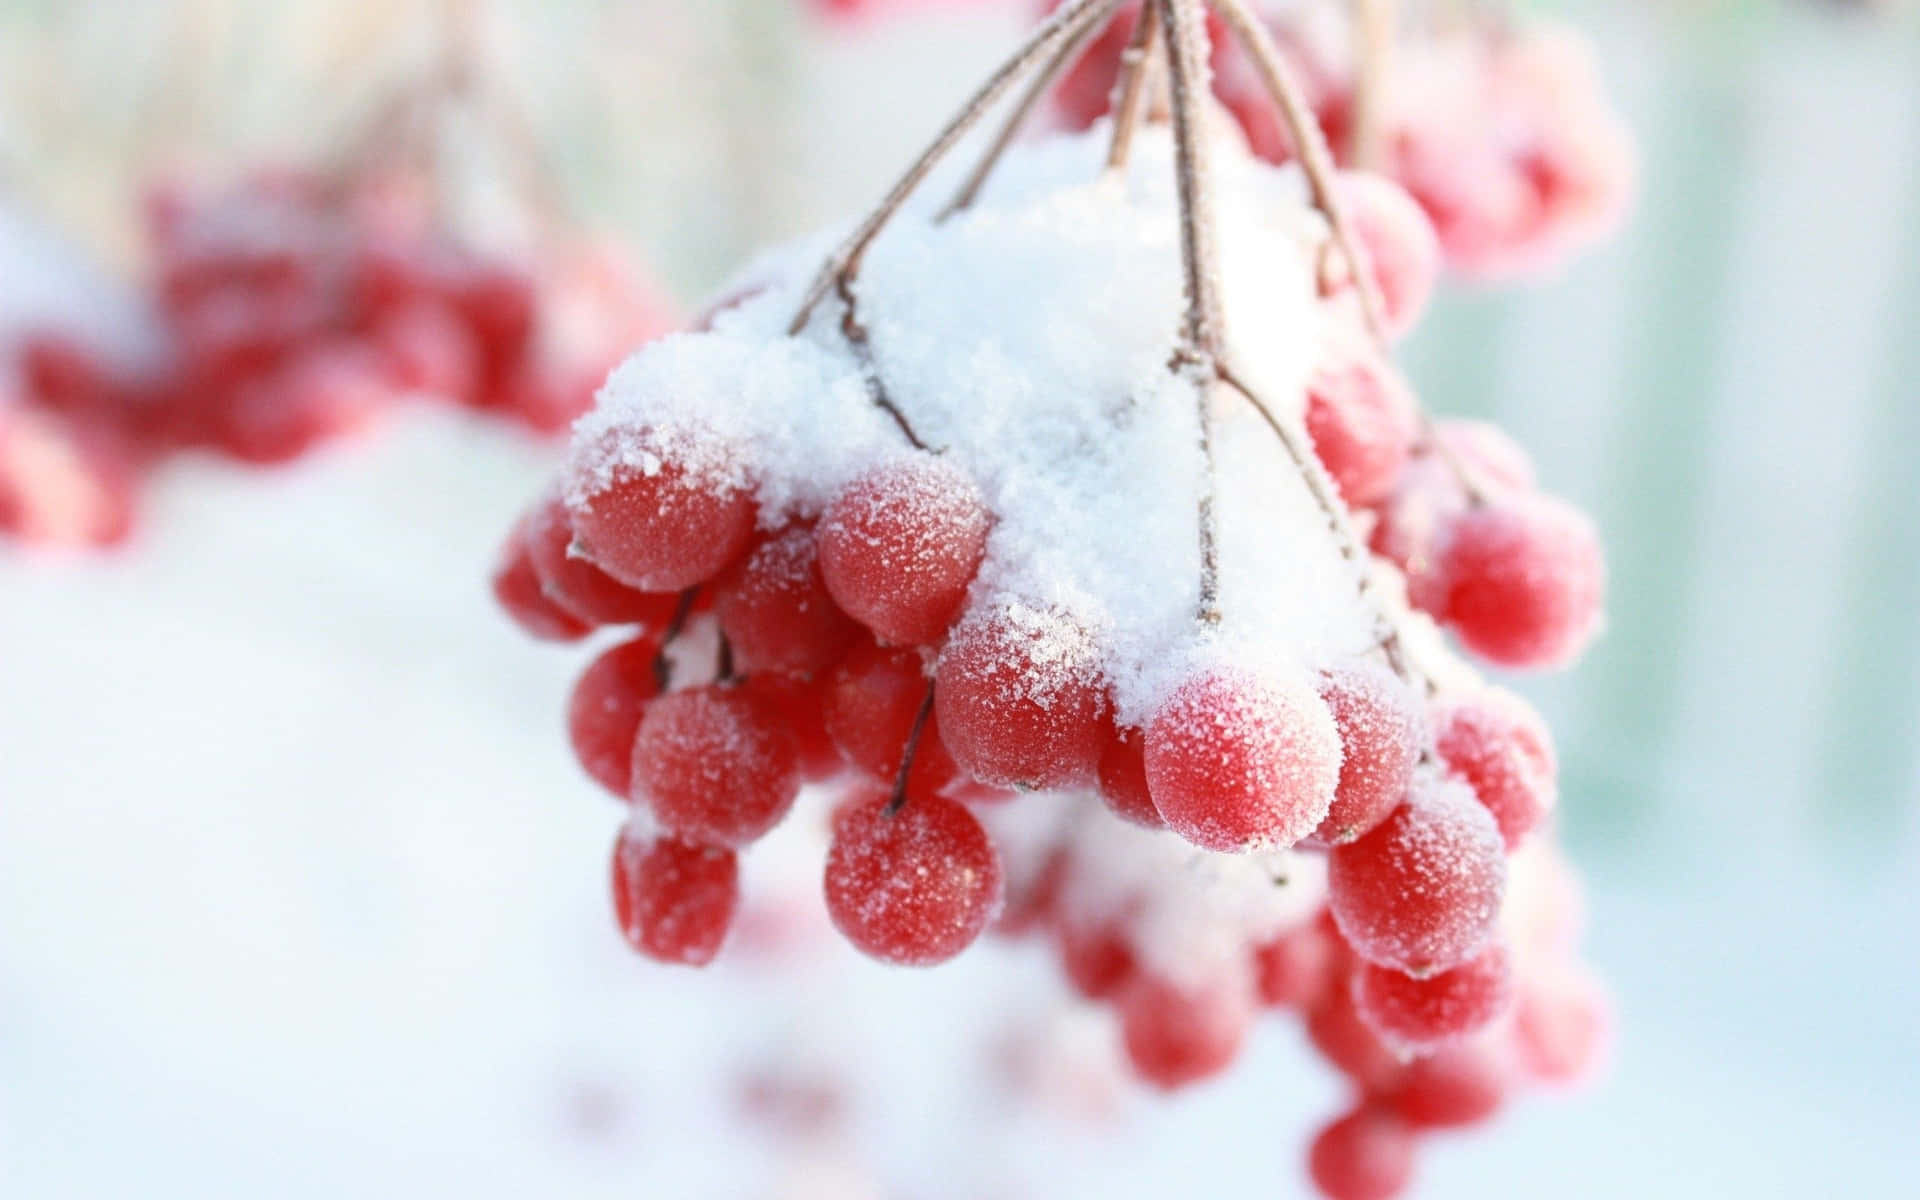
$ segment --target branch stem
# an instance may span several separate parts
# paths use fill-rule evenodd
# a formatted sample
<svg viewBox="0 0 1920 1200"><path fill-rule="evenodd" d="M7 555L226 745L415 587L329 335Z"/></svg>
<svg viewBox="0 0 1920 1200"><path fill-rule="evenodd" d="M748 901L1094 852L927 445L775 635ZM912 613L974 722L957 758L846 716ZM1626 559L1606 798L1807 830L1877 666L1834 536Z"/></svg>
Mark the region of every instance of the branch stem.
<svg viewBox="0 0 1920 1200"><path fill-rule="evenodd" d="M908 782L923 734L932 712L935 696L935 683L929 680L921 702L917 710L904 745L901 762L897 770L888 802L883 812L887 817L895 816L904 806L908 796Z"/></svg>
<svg viewBox="0 0 1920 1200"><path fill-rule="evenodd" d="M1154 68L1160 57L1163 34L1160 9L1157 4L1149 3L1142 6L1131 38L1122 58L1122 68L1111 107L1113 122L1107 162L1109 172L1123 170L1129 160L1134 133L1144 114L1152 88Z"/></svg>

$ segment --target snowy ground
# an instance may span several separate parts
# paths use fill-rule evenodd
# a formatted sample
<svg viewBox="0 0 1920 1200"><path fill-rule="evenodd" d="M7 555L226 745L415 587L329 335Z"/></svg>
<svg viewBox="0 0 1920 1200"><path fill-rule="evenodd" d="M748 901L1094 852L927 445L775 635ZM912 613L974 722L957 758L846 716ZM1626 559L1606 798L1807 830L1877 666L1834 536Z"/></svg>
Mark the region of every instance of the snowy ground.
<svg viewBox="0 0 1920 1200"><path fill-rule="evenodd" d="M1017 1117L991 1086L991 1045L1007 1012L1031 1012L1050 991L1040 964L1004 951L927 973L885 971L836 950L794 982L748 962L702 976L641 966L622 952L604 914L602 862L617 814L567 760L557 714L580 653L528 645L488 606L481 577L495 538L546 464L524 444L445 414L422 413L376 439L278 476L193 464L168 475L146 541L117 561L0 561L0 1112L0 1195L44 1197L336 1196L354 1194L775 1196L1300 1195L1300 1139L1334 1094L1289 1022L1272 1022L1227 1084L1169 1104L1134 1097L1112 1129ZM1892 1195L1909 1178L1920 1121L1920 1052L1911 1000L1920 988L1913 848L1870 882L1850 881L1732 828L1697 870L1612 869L1594 895L1593 950L1619 991L1624 1025L1612 1074L1588 1094L1527 1102L1497 1132L1442 1142L1426 1163L1424 1195ZM738 1070L770 1055L800 1072L843 1063L861 1090L848 1140L809 1157L731 1123ZM749 886L807 892L803 874L750 864ZM848 1162L881 1176L887 1189L839 1186ZM1097 1050L1105 1028L1067 1021L1065 1035Z"/></svg>

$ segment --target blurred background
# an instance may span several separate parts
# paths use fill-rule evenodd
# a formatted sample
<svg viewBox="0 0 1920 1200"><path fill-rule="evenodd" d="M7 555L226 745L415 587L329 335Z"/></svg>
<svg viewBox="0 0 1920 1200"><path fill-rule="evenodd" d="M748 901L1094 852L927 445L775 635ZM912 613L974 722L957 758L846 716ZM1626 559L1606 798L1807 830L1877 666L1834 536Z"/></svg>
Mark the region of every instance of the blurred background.
<svg viewBox="0 0 1920 1200"><path fill-rule="evenodd" d="M1050 1033L1089 1050L1048 1082L1101 1120L1010 1114L994 1099L1009 1017L1050 985L1046 963L1004 947L925 975L885 971L830 942L787 974L751 962L672 974L633 960L607 926L602 865L615 818L569 760L558 717L579 655L527 643L489 604L484 578L500 535L557 460L556 446L426 408L277 472L188 458L158 474L135 541L106 555L0 545L0 1194L25 1197L425 1194L824 1197L1306 1195L1297 1145L1335 1093L1290 1023L1270 1022L1227 1081L1169 1101L1129 1094L1109 1113L1094 1021ZM1591 888L1588 949L1619 1004L1612 1063L1588 1088L1516 1105L1496 1130L1438 1142L1415 1195L1900 1195L1920 1157L1920 322L1920 47L1909 12L1824 4L1583 4L1553 9L1595 38L1608 88L1640 142L1640 195L1625 231L1521 287L1449 286L1405 352L1406 368L1435 411L1496 418L1536 455L1544 481L1597 516L1611 556L1609 632L1573 672L1515 681L1552 718L1563 756L1562 831ZM847 24L789 0L502 0L488 9L490 59L518 97L575 215L633 246L689 311L758 245L861 210L1031 19L1026 2L926 5ZM139 263L129 196L180 164L322 152L433 44L430 5L0 0L0 334L48 311L124 344L141 336L111 281ZM37 291L18 281L85 261L95 284ZM804 1136L807 1099L845 1109L830 1138ZM748 886L807 889L769 857ZM733 1136L758 1104L783 1114L759 1137Z"/></svg>

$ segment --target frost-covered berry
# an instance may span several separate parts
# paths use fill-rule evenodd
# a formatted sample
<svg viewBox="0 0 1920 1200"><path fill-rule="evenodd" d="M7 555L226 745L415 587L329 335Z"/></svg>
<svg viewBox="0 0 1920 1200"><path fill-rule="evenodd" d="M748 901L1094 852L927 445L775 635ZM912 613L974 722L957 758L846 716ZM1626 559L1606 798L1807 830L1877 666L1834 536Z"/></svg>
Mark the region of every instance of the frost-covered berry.
<svg viewBox="0 0 1920 1200"><path fill-rule="evenodd" d="M856 624L834 603L819 575L813 531L803 526L793 526L758 543L715 583L714 607L722 629L731 642L736 664L745 672L775 671L810 675L831 668L853 644L859 632Z"/></svg>
<svg viewBox="0 0 1920 1200"><path fill-rule="evenodd" d="M1332 1066L1361 1088L1376 1091L1389 1087L1400 1076L1406 1061L1401 1052L1385 1043L1360 1017L1352 1001L1351 990L1342 979L1338 985L1328 988L1307 1012L1306 1029L1311 1043Z"/></svg>
<svg viewBox="0 0 1920 1200"><path fill-rule="evenodd" d="M1411 1181L1415 1162L1416 1140L1412 1129L1387 1107L1364 1103L1322 1129L1309 1147L1309 1170L1316 1187L1327 1200L1388 1200L1403 1193Z"/></svg>
<svg viewBox="0 0 1920 1200"><path fill-rule="evenodd" d="M1254 1010L1249 991L1242 981L1230 975L1195 983L1178 983L1150 974L1137 975L1118 999L1124 1048L1137 1076L1161 1090L1173 1090L1222 1073L1237 1056L1251 1026Z"/></svg>
<svg viewBox="0 0 1920 1200"><path fill-rule="evenodd" d="M1379 355L1371 352L1346 355L1320 365L1308 380L1306 423L1316 454L1334 480L1343 499L1351 506L1365 506L1379 501L1391 491L1407 461L1418 432L1417 406L1409 387L1396 370Z"/></svg>
<svg viewBox="0 0 1920 1200"><path fill-rule="evenodd" d="M618 582L590 562L572 552L573 533L565 505L556 494L538 504L528 515L525 533L530 559L543 591L554 604L589 625L635 625L656 630L669 622L679 599L674 593L643 593Z"/></svg>
<svg viewBox="0 0 1920 1200"><path fill-rule="evenodd" d="M799 771L791 739L748 694L737 689L708 686L667 694L650 703L633 746L632 794L635 801L647 805L662 826L687 838L732 848L752 842L779 824L799 793Z"/></svg>
<svg viewBox="0 0 1920 1200"><path fill-rule="evenodd" d="M1291 846L1313 831L1330 810L1342 759L1338 732L1326 705L1304 682L1266 678L1238 668L1220 667L1199 672L1178 686L1146 726L1145 768L1153 803L1169 827L1203 848L1225 852Z"/></svg>
<svg viewBox="0 0 1920 1200"><path fill-rule="evenodd" d="M1352 664L1323 674L1319 691L1332 715L1341 740L1342 756L1339 778L1331 808L1312 836L1316 843L1329 846L1351 842L1377 826L1403 800L1425 740L1425 724L1412 691L1387 668L1370 664Z"/></svg>
<svg viewBox="0 0 1920 1200"><path fill-rule="evenodd" d="M1105 687L1093 638L1076 620L1056 610L1015 605L976 608L955 628L941 656L936 673L936 705L943 737L956 762L976 779L991 786L1057 790L1088 782L1096 772L1101 750L1101 719L1106 706Z"/></svg>
<svg viewBox="0 0 1920 1200"><path fill-rule="evenodd" d="M1353 979L1355 1011L1386 1041L1413 1050L1428 1050L1479 1031L1507 1011L1513 996L1512 968L1507 948L1496 941L1474 958L1454 968L1417 979L1390 968L1368 964L1361 967Z"/></svg>
<svg viewBox="0 0 1920 1200"><path fill-rule="evenodd" d="M1563 665L1578 655L1599 629L1604 569L1598 539L1591 520L1567 503L1538 492L1501 497L1470 507L1442 530L1431 569L1413 575L1410 593L1416 603L1454 630L1468 649L1494 663L1511 668L1544 668Z"/></svg>
<svg viewBox="0 0 1920 1200"><path fill-rule="evenodd" d="M1384 1098L1394 1111L1416 1129L1456 1128L1480 1124L1499 1111L1513 1082L1513 1070L1488 1038L1484 1038L1445 1047L1411 1060Z"/></svg>
<svg viewBox="0 0 1920 1200"><path fill-rule="evenodd" d="M568 731L574 754L586 773L617 796L626 800L630 795L634 745L647 705L659 693L652 665L661 645L656 637L644 636L611 647L591 662L574 685L568 707Z"/></svg>
<svg viewBox="0 0 1920 1200"><path fill-rule="evenodd" d="M802 779L808 782L824 782L842 774L847 764L824 723L829 689L827 682L777 673L765 673L747 678L741 689L777 724L789 733Z"/></svg>
<svg viewBox="0 0 1920 1200"><path fill-rule="evenodd" d="M1435 749L1450 772L1468 784L1494 817L1509 850L1514 848L1539 824L1554 805L1557 792L1557 769L1551 736L1536 712L1519 697L1500 689L1488 689L1480 694L1443 701L1434 715Z"/></svg>
<svg viewBox="0 0 1920 1200"><path fill-rule="evenodd" d="M934 794L911 794L898 812L888 813L889 794L877 789L849 801L836 813L824 878L826 906L834 925L854 946L870 956L895 964L922 966L949 960L975 941L1001 906L1002 878L998 856L978 820L960 804Z"/></svg>
<svg viewBox="0 0 1920 1200"><path fill-rule="evenodd" d="M1329 852L1328 891L1330 909L1345 941L1366 961L1414 975L1427 976L1457 966L1477 955L1493 935L1505 887L1506 867L1503 844L1493 818L1465 786L1457 782L1417 776L1405 802L1368 835Z"/></svg>
<svg viewBox="0 0 1920 1200"><path fill-rule="evenodd" d="M1437 282L1441 263L1440 242L1432 224L1413 196L1395 181L1376 173L1342 171L1336 186L1370 271L1383 308L1381 315L1389 337L1403 336L1420 320Z"/></svg>
<svg viewBox="0 0 1920 1200"><path fill-rule="evenodd" d="M635 950L661 962L699 966L709 963L719 951L738 904L737 862L733 851L686 841L674 836L646 839L624 829L615 846L612 867L612 888L616 919L623 936Z"/></svg>
<svg viewBox="0 0 1920 1200"><path fill-rule="evenodd" d="M1253 951L1253 964L1258 991L1263 1004L1309 1011L1335 982L1345 984L1347 965L1345 948L1338 943L1337 936L1319 921L1312 921L1285 932L1256 946Z"/></svg>
<svg viewBox="0 0 1920 1200"><path fill-rule="evenodd" d="M983 556L991 518L975 482L950 461L927 453L878 466L846 485L821 516L817 532L820 568L827 588L842 609L869 627L882 642L905 645L935 642L955 616Z"/></svg>
<svg viewBox="0 0 1920 1200"><path fill-rule="evenodd" d="M694 436L643 436L640 449L624 454L597 449L594 454L615 454L604 478L589 477L569 500L569 512L578 547L595 565L621 582L644 591L676 591L707 581L745 548L755 522L752 495L735 481L729 450Z"/></svg>

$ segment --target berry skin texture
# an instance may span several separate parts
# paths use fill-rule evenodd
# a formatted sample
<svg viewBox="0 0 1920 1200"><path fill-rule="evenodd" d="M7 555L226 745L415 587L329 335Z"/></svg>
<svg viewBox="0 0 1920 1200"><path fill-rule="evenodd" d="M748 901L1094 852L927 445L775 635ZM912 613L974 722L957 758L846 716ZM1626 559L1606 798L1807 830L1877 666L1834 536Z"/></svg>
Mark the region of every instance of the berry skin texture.
<svg viewBox="0 0 1920 1200"><path fill-rule="evenodd" d="M1309 1149L1309 1171L1318 1190L1329 1200L1389 1200L1405 1191L1411 1181L1417 1141L1411 1128L1384 1106L1362 1105L1320 1130Z"/></svg>
<svg viewBox="0 0 1920 1200"><path fill-rule="evenodd" d="M1093 639L1074 619L1052 610L1015 606L971 612L955 629L937 665L935 702L943 737L956 762L977 780L990 786L1035 789L1062 789L1090 782L1097 771L1106 694Z"/></svg>
<svg viewBox="0 0 1920 1200"><path fill-rule="evenodd" d="M1350 506L1365 506L1388 496L1406 463L1418 432L1417 405L1404 379L1378 355L1368 354L1320 365L1308 382L1306 424L1316 453Z"/></svg>
<svg viewBox="0 0 1920 1200"><path fill-rule="evenodd" d="M491 585L495 600L523 632L539 641L578 641L590 632L590 626L555 603L543 590L529 552L525 518L509 535L492 578Z"/></svg>
<svg viewBox="0 0 1920 1200"><path fill-rule="evenodd" d="M732 922L738 903L737 859L732 851L668 837L643 839L624 829L613 850L612 889L616 920L623 936L635 950L663 963L702 966L714 959Z"/></svg>
<svg viewBox="0 0 1920 1200"><path fill-rule="evenodd" d="M1385 1098L1395 1112L1416 1129L1460 1128L1483 1123L1499 1111L1512 1084L1512 1069L1485 1039L1443 1048L1412 1060Z"/></svg>
<svg viewBox="0 0 1920 1200"><path fill-rule="evenodd" d="M984 554L991 516L975 483L951 463L926 453L879 466L849 483L822 513L817 530L820 570L827 588L841 608L865 625L884 643L902 645L936 642L954 618Z"/></svg>
<svg viewBox="0 0 1920 1200"><path fill-rule="evenodd" d="M1002 904L1002 875L998 856L978 820L960 804L936 795L911 793L898 813L888 814L889 793L876 788L852 799L837 812L824 875L825 900L832 923L856 948L876 959L899 965L926 966L949 960L975 942Z"/></svg>
<svg viewBox="0 0 1920 1200"><path fill-rule="evenodd" d="M1154 806L1146 779L1144 755L1144 735L1140 730L1119 726L1109 719L1103 732L1104 746L1099 760L1098 777L1100 795L1109 810L1129 823L1152 829L1165 828L1165 823Z"/></svg>
<svg viewBox="0 0 1920 1200"><path fill-rule="evenodd" d="M1503 944L1495 942L1469 962L1420 980L1390 969L1364 964L1354 977L1354 1005L1363 1020L1389 1043L1413 1050L1430 1050L1480 1031L1508 1010L1514 997L1510 957Z"/></svg>
<svg viewBox="0 0 1920 1200"><path fill-rule="evenodd" d="M859 632L857 624L837 607L822 582L816 559L814 534L805 527L791 527L759 543L725 573L716 584L714 606L723 631L731 641L737 667L748 673L771 671L810 675L830 669L853 644Z"/></svg>
<svg viewBox="0 0 1920 1200"><path fill-rule="evenodd" d="M891 784L897 775L911 730L928 686L918 650L886 649L868 641L856 647L834 670L823 698L824 728L848 763L876 782ZM957 770L944 744L935 711L924 725L909 776L911 787L940 792L954 781Z"/></svg>
<svg viewBox="0 0 1920 1200"><path fill-rule="evenodd" d="M661 645L656 637L645 636L611 647L591 662L574 685L568 708L568 733L575 756L588 775L624 801L630 794L634 744L648 703L658 694L652 665Z"/></svg>
<svg viewBox="0 0 1920 1200"><path fill-rule="evenodd" d="M1557 792L1557 763L1551 737L1543 721L1522 699L1500 689L1490 689L1479 695L1442 704L1434 719L1436 751L1451 773L1468 784L1493 815L1509 851L1518 846L1554 806Z"/></svg>
<svg viewBox="0 0 1920 1200"><path fill-rule="evenodd" d="M1559 499L1535 493L1472 505L1443 532L1432 569L1414 576L1411 594L1414 602L1453 629L1467 649L1497 665L1517 669L1562 667L1579 655L1600 627L1604 569L1596 531L1587 516Z"/></svg>
<svg viewBox="0 0 1920 1200"><path fill-rule="evenodd" d="M1119 1000L1123 1046L1136 1073L1146 1083L1169 1092L1222 1073L1237 1057L1251 1025L1254 1009L1248 990L1237 978L1217 979L1197 986L1180 984L1142 973L1126 987Z"/></svg>
<svg viewBox="0 0 1920 1200"><path fill-rule="evenodd" d="M1425 741L1425 724L1412 692L1384 666L1356 665L1325 673L1319 691L1334 719L1342 745L1342 761L1333 803L1312 837L1317 844L1331 846L1351 842L1377 826L1404 798Z"/></svg>
<svg viewBox="0 0 1920 1200"><path fill-rule="evenodd" d="M726 847L739 847L754 841L778 824L796 799L801 781L792 739L748 693L708 685L663 695L649 705L633 747L632 794L634 801L648 805L662 826L689 839Z"/></svg>
<svg viewBox="0 0 1920 1200"><path fill-rule="evenodd" d="M1183 681L1148 723L1145 741L1145 770L1153 803L1170 828L1200 847L1227 853L1293 845L1315 829L1330 810L1342 759L1338 733L1328 707L1302 682L1269 680L1236 668L1220 666Z"/></svg>
<svg viewBox="0 0 1920 1200"><path fill-rule="evenodd" d="M1416 976L1428 976L1458 966L1477 955L1493 936L1505 888L1506 866L1503 844L1493 818L1462 783L1418 776L1405 803L1367 836L1328 852L1329 907L1344 939L1363 960Z"/></svg>
<svg viewBox="0 0 1920 1200"><path fill-rule="evenodd" d="M578 547L592 563L620 582L643 591L677 591L702 583L717 573L745 548L755 522L752 495L732 482L721 467L705 460L691 466L684 458L695 455L703 460L717 453L712 447L666 447L648 452L644 468L622 463L614 467L609 480L570 500L569 512Z"/></svg>
<svg viewBox="0 0 1920 1200"><path fill-rule="evenodd" d="M644 593L625 586L583 558L571 553L573 533L564 504L556 494L537 505L527 516L525 529L529 556L543 592L554 605L588 625L632 625L655 629L663 627L671 617L679 598L673 593Z"/></svg>
<svg viewBox="0 0 1920 1200"><path fill-rule="evenodd" d="M1327 1061L1361 1089L1380 1092L1390 1087L1401 1077L1406 1061L1400 1053L1382 1041L1360 1017L1353 1004L1347 981L1343 978L1326 991L1307 1013L1306 1028L1310 1041Z"/></svg>

